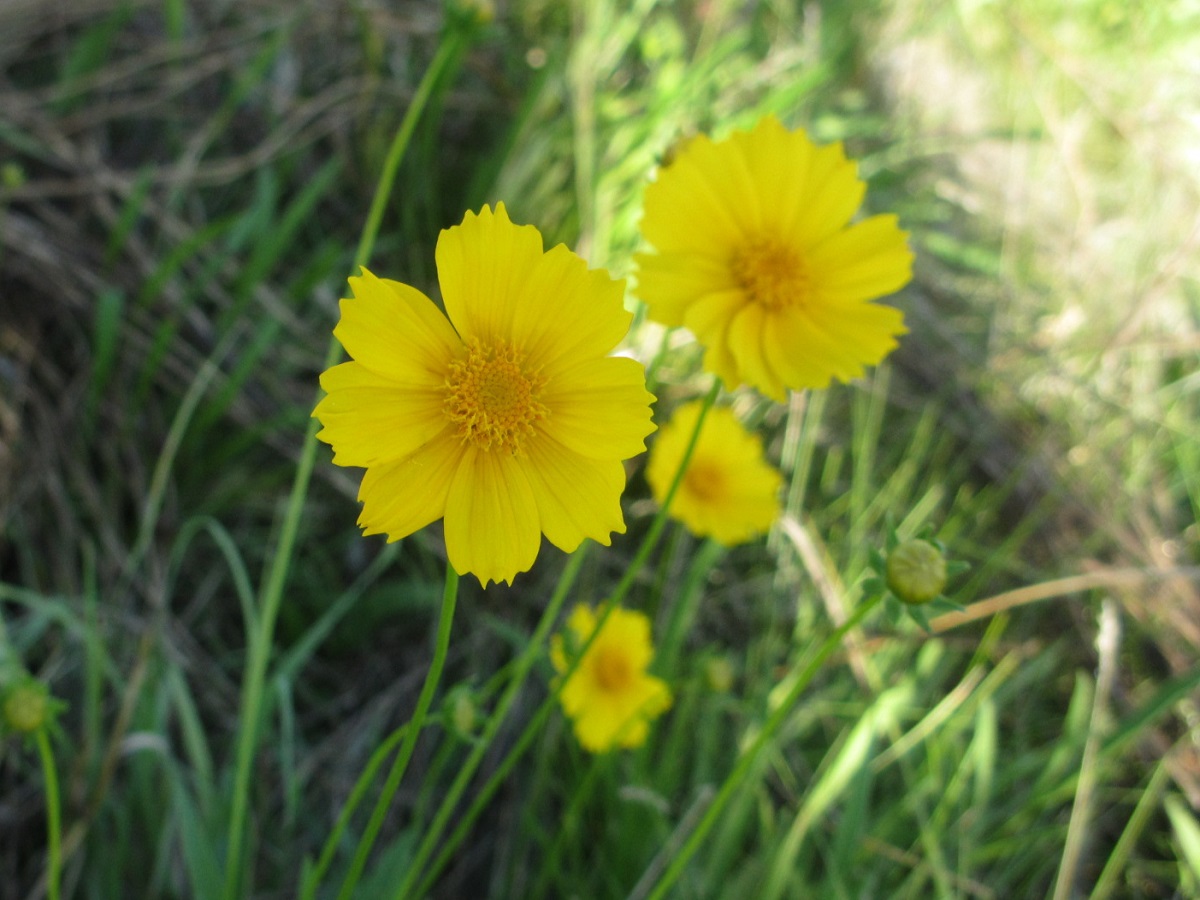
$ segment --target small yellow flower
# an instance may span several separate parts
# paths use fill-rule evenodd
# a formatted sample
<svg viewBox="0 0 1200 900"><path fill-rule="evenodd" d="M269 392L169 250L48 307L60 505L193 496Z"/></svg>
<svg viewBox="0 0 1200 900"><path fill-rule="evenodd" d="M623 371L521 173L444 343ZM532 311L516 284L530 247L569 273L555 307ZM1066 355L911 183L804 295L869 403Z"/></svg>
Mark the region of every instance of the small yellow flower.
<svg viewBox="0 0 1200 900"><path fill-rule="evenodd" d="M779 492L783 477L765 461L760 438L744 430L731 409L720 407L709 411L684 477L670 506L670 514L699 537L711 537L723 545L730 546L748 541L768 531L780 512ZM651 448L645 475L655 498L662 505L685 452L701 409L701 401L693 401L678 409L670 422L661 428Z"/></svg>
<svg viewBox="0 0 1200 900"><path fill-rule="evenodd" d="M788 131L775 117L766 117L753 129L716 142L703 135L689 141L646 191L642 234L657 252L638 254L638 292L652 318L668 326L686 326L706 349L704 364L731 388L748 383L774 399L784 400L787 388L825 388L833 377L846 381L862 374L864 366L879 363L896 345L895 337L906 332L899 310L867 302L900 289L910 279L912 255L894 215L877 215L849 225L866 189L839 143L818 148L802 130Z"/></svg>
<svg viewBox="0 0 1200 900"><path fill-rule="evenodd" d="M367 271L349 281L355 298L341 300L341 319L334 333L353 359L325 371L320 382L327 393L312 414L324 425L317 437L333 446L335 464L367 468L358 494L363 506L359 521L366 534L386 533L393 542L443 517L448 560L458 574L474 573L485 587L492 580L509 582L534 563L543 533L555 546L572 553L586 537L608 546L611 532L625 532L620 497L626 483L622 461L644 450L644 437L653 430L642 365L632 359L607 357L625 334L632 316L623 307L623 284L588 266L562 244L546 252L536 227L513 225L501 203L494 212L487 206L439 236L436 259L446 316L424 294L407 285L377 278Z"/></svg>
<svg viewBox="0 0 1200 900"><path fill-rule="evenodd" d="M565 712L573 721L576 734L582 746L592 752L604 752L616 746L631 748L643 745L648 732L648 723L670 708L672 694L664 681L645 672L653 656L649 620L643 613L617 608L612 611L601 630L562 689L560 699ZM568 647L581 647L595 631L597 616L589 606L577 605L569 617L566 626ZM551 656L555 668L562 674L568 667L568 652L564 647L563 635L556 635L552 641Z"/></svg>

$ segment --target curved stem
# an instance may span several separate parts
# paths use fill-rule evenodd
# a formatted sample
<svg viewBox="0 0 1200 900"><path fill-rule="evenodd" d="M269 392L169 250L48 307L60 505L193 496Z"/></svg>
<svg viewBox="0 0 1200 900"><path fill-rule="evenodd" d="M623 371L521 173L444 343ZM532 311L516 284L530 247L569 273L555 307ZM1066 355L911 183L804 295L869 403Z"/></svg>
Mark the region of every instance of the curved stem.
<svg viewBox="0 0 1200 900"><path fill-rule="evenodd" d="M870 613L882 599L882 594L862 604L849 619L835 630L797 673L794 682L784 698L770 715L755 739L739 758L701 819L648 896L648 900L660 900L673 885L723 811L726 805L743 784L762 751L775 736L791 714L801 695L825 661L840 644L844 636Z"/></svg>
<svg viewBox="0 0 1200 900"><path fill-rule="evenodd" d="M223 896L227 900L235 900L241 875L243 834L247 810L249 782L260 730L265 679L272 645L276 619L290 567L308 488L316 458L318 421L311 419L307 428L278 540L259 602L259 616L249 642L239 713L238 741L229 825ZM369 260L396 174L420 117L436 83L448 73L461 54L468 38L458 30L451 29L444 37L434 58L419 85L392 142L376 187L354 258L354 270L358 269ZM341 346L335 339L331 339L322 369L331 368L341 357Z"/></svg>
<svg viewBox="0 0 1200 900"><path fill-rule="evenodd" d="M60 892L61 852L61 832L60 799L56 767L46 728L42 727L36 733L36 741L42 768L46 799L47 823L47 865L46 876L48 900L59 900Z"/></svg>
<svg viewBox="0 0 1200 900"><path fill-rule="evenodd" d="M413 715L409 723L402 743L357 849L349 871L338 895L339 900L348 900L352 895L384 818L398 788L411 757L438 684L448 650L451 627L456 601L459 576L447 562L445 584L434 654Z"/></svg>

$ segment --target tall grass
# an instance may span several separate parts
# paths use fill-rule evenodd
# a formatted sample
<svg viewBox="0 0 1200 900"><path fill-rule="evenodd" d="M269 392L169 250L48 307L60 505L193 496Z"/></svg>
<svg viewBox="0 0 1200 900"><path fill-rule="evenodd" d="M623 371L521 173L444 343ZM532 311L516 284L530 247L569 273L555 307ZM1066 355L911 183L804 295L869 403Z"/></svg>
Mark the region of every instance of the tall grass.
<svg viewBox="0 0 1200 900"><path fill-rule="evenodd" d="M648 897L669 872L677 897L1190 896L1200 890L1196 718L1200 473L1197 390L1195 97L1187 90L1200 31L1189 4L682 3L509 4L471 48L456 79L434 85L383 211L374 257L379 271L428 288L436 232L490 199L621 276L630 270L643 184L683 135L744 127L769 111L849 146L880 209L899 211L918 256L916 282L897 299L912 330L899 354L864 380L774 406L743 392L731 400L790 480L783 519L765 543L725 550L671 526L626 601L652 614L676 700L640 750L588 756L554 711L452 852L431 852L414 890L444 897ZM62 784L62 897L295 896L352 795L364 798L329 849L322 897L344 881L381 784L387 738L409 719L428 666L445 561L435 532L387 546L357 535L353 479L319 455L303 505L284 512L339 298L390 142L436 53L444 14L438 5L96 3L0 9L0 596L8 653L69 703L48 743ZM480 759L446 833L512 749L552 687L539 620L566 566L572 601L600 602L620 580L654 509L636 470L626 500L629 540L570 563L551 551L513 589L462 587L443 683L355 896L393 896L465 762ZM968 612L934 620L932 632L877 616L852 625L794 707L780 707L793 673L859 609L874 547L930 527L972 570L951 585ZM0 747L0 897L40 896L47 872L46 781L36 748L7 736ZM649 363L664 406L701 391L695 347L638 316L629 351ZM285 528L295 527L295 558L278 574L278 625L264 630L257 597ZM673 869L740 758L748 769L693 858ZM238 699L253 639L264 676L257 715Z"/></svg>

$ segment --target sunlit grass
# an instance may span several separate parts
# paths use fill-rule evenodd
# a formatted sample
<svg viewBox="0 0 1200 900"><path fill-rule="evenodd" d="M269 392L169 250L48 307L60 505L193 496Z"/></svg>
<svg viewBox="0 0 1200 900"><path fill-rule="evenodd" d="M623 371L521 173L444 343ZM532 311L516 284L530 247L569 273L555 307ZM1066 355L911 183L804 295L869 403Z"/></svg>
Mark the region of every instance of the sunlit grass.
<svg viewBox="0 0 1200 900"><path fill-rule="evenodd" d="M817 141L844 140L870 184L871 211L897 211L917 253L917 281L896 299L912 332L892 359L858 382L772 405L745 391L731 400L788 479L782 519L765 542L725 550L672 525L627 602L650 615L674 703L637 750L589 756L556 711L438 874L433 896L647 897L787 688L786 675L858 608L873 549L927 527L973 568L950 583L951 598L989 614L934 634L878 616L853 629L786 718L671 894L678 897L1033 896L1165 896L1200 885L1194 746L1200 445L1197 381L1197 11L1188 4L903 4L647 3L511 4L474 47L456 81L436 85L390 197L375 254L392 276L432 290L436 232L494 200L620 277L631 272L644 182L684 135L746 127L768 112L809 127ZM50 738L61 780L63 896L220 896L227 866L239 698L257 592L275 543L330 329L386 148L436 50L437 6L317 8L256 0L228 10L95 4L55 20L0 11L3 192L0 196L0 591L9 653L70 704ZM426 669L445 563L437 532L383 548L354 529L356 483L322 459L305 506L266 672L237 896L293 896L371 756L410 715ZM566 562L549 546L512 590L462 591L443 684L356 896L390 897L524 653ZM0 828L1 867L28 893L47 866L43 778L33 746L4 737L0 768L16 802ZM694 345L641 320L630 351L654 368L655 391L671 407L705 390ZM629 539L580 561L571 601L600 603L622 576L655 507L637 470L626 503ZM540 652L466 797L488 778L546 696L555 670ZM341 884L370 813L360 806L330 858L329 886Z"/></svg>

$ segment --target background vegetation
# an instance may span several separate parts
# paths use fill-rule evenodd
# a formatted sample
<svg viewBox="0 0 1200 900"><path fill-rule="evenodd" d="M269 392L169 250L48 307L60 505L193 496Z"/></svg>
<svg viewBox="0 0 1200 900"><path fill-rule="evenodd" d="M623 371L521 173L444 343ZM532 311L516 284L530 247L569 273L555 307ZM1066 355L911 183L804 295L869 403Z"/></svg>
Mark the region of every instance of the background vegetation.
<svg viewBox="0 0 1200 900"><path fill-rule="evenodd" d="M790 659L844 618L890 520L908 534L927 524L972 570L951 585L969 620L939 619L933 635L875 618L849 638L675 890L679 897L1200 897L1200 592L1200 217L1200 6L1191 0L841 3L511 0L436 93L400 172L373 259L375 269L432 291L436 233L488 200L618 274L628 273L644 182L675 141L696 130L724 132L772 112L859 157L873 209L899 212L917 255L915 282L897 298L912 331L891 361L862 382L770 407L748 394L735 399L791 480L786 517L766 544L724 552L675 531L629 602L664 621L694 605L694 626L657 667L676 686L676 705L641 751L589 758L555 715L432 889L439 897L641 897L758 724ZM6 0L0 7L0 602L9 650L69 705L53 738L64 802L65 897L215 897L220 887L246 640L243 622L275 539L340 296L387 144L436 48L444 14L437 3L358 0ZM389 547L355 529L357 473L333 468L322 450L279 623L251 804L244 896L291 897L373 750L409 714L424 674L444 562L437 528ZM441 709L487 708L506 664L523 648L564 562L547 548L511 590L463 585ZM472 739L471 718L449 716L422 740L361 894L387 894ZM0 899L40 896L45 862L44 784L35 752L11 735L0 746ZM637 470L625 503L631 535L585 562L577 599L598 600L621 572L653 507ZM679 334L660 374L664 403L689 396L697 354ZM484 765L493 767L547 690L544 659ZM663 333L639 322L630 347L649 360Z"/></svg>

